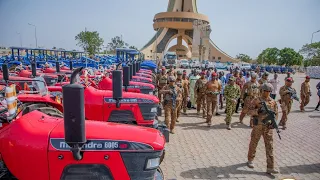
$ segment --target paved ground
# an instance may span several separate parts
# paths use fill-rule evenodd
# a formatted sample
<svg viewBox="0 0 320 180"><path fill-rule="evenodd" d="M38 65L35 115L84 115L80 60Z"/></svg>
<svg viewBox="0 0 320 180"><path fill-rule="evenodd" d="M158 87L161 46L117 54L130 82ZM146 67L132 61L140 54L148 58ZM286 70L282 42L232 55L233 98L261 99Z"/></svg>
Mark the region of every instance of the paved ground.
<svg viewBox="0 0 320 180"><path fill-rule="evenodd" d="M214 125L209 129L202 118L197 117L194 110L189 111L189 116L182 116L176 128L176 134L170 136L170 141L166 146L166 157L161 167L165 174L167 180L179 179L241 179L245 180L254 179L276 179L293 178L299 180L320 180L320 113L313 110L318 100L315 87L319 80L311 80L313 95L310 104L307 106L305 114L299 111L299 103L295 100L292 112L289 117L287 130L281 132L282 140L280 140L274 131L274 147L275 161L280 171L280 175L272 176L266 174L266 161L264 143L262 138L257 149L256 158L254 162L256 166L253 170L246 166L248 148L251 130L247 125L249 125L249 118L244 119L245 125L238 124L239 114L235 114L233 118L233 130L227 131L224 122L225 115L221 109L222 116L215 116L213 119ZM300 93L300 84L304 79L302 74L296 74L294 77L295 81L294 86ZM280 75L280 81L284 79L284 75ZM280 84L284 85L284 81Z"/></svg>

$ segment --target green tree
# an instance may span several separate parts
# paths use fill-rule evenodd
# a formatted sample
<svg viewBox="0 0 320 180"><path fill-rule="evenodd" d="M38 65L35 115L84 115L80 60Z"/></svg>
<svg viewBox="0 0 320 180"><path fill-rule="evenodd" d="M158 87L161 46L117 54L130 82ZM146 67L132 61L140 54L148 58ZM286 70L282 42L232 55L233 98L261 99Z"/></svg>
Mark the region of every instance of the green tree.
<svg viewBox="0 0 320 180"><path fill-rule="evenodd" d="M304 65L305 67L310 66L320 66L320 42L314 42L316 43L308 44L304 45L299 52L300 53L305 56Z"/></svg>
<svg viewBox="0 0 320 180"><path fill-rule="evenodd" d="M138 50L138 48L134 46L129 46L130 49L133 49Z"/></svg>
<svg viewBox="0 0 320 180"><path fill-rule="evenodd" d="M116 50L116 48L121 48L127 46L129 46L129 44L124 42L119 36L117 36L113 38L112 37L111 42L109 42L107 46L108 48L108 53L113 54L115 54Z"/></svg>
<svg viewBox="0 0 320 180"><path fill-rule="evenodd" d="M269 65L274 64L278 64L280 52L281 51L277 48L268 48L264 50L263 49L262 53L260 53L257 59L257 61L260 65L261 64L265 63Z"/></svg>
<svg viewBox="0 0 320 180"><path fill-rule="evenodd" d="M238 54L236 57L236 59L239 59L244 62L251 63L252 59L251 57L245 54Z"/></svg>
<svg viewBox="0 0 320 180"><path fill-rule="evenodd" d="M75 40L79 42L77 44L80 48L81 46L84 50L85 51L89 53L89 55L94 55L94 54L99 52L104 41L99 35L100 34L96 31L91 31L93 32L87 31L81 31L76 37L75 35Z"/></svg>
<svg viewBox="0 0 320 180"><path fill-rule="evenodd" d="M297 65L302 65L303 57L303 56L296 52L294 49L290 48L285 48L281 50L280 51L279 65L284 65L288 66Z"/></svg>

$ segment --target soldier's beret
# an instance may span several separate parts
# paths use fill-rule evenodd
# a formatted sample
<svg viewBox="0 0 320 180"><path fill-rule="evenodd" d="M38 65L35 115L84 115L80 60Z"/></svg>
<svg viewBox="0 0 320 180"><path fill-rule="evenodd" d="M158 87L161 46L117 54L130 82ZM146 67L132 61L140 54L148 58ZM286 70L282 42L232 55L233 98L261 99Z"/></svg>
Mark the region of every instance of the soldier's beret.
<svg viewBox="0 0 320 180"><path fill-rule="evenodd" d="M310 79L310 76L306 76L306 79Z"/></svg>
<svg viewBox="0 0 320 180"><path fill-rule="evenodd" d="M269 83L263 83L265 84L261 85L261 89L264 91L267 91L271 92L273 90L273 86Z"/></svg>
<svg viewBox="0 0 320 180"><path fill-rule="evenodd" d="M206 74L205 71L201 71L200 75L205 75Z"/></svg>
<svg viewBox="0 0 320 180"><path fill-rule="evenodd" d="M162 68L162 70L165 70L166 69L163 65Z"/></svg>
<svg viewBox="0 0 320 180"><path fill-rule="evenodd" d="M183 75L186 75L188 73L185 71L184 70Z"/></svg>
<svg viewBox="0 0 320 180"><path fill-rule="evenodd" d="M181 71L177 71L177 75L182 75L182 72Z"/></svg>
<svg viewBox="0 0 320 180"><path fill-rule="evenodd" d="M285 80L288 82L293 82L293 79L290 77Z"/></svg>
<svg viewBox="0 0 320 180"><path fill-rule="evenodd" d="M229 79L229 81L235 81L237 79L233 76L230 76Z"/></svg>
<svg viewBox="0 0 320 180"><path fill-rule="evenodd" d="M173 76L169 76L168 80L169 78L169 82L175 82L176 80L177 79Z"/></svg>
<svg viewBox="0 0 320 180"><path fill-rule="evenodd" d="M217 76L217 73L213 72L212 75L213 76Z"/></svg>

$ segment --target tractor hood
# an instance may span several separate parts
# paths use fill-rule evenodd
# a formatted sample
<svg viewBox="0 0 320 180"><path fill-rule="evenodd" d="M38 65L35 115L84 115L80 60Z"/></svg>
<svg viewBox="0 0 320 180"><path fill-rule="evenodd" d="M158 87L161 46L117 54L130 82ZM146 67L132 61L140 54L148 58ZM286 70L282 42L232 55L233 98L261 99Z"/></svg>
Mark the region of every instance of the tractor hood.
<svg viewBox="0 0 320 180"><path fill-rule="evenodd" d="M87 144L83 146L85 146L86 150L91 151L106 151L115 150L138 151L163 150L165 143L165 139L162 133L155 129L151 128L142 127L133 125L127 125L115 123L110 123L95 121L90 121L86 120L85 123ZM50 135L49 144L50 142L49 150L68 150L65 148L68 148L64 140L64 124L62 120L52 131ZM126 146L122 148L117 145L126 144Z"/></svg>

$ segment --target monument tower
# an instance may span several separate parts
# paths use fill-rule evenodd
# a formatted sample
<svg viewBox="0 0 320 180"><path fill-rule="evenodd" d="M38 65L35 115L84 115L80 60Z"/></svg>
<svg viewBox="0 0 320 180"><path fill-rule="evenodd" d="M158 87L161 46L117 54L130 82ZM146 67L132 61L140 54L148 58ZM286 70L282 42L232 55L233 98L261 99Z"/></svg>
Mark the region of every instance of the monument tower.
<svg viewBox="0 0 320 180"><path fill-rule="evenodd" d="M176 52L180 60L181 59L208 60L212 61L229 62L235 62L236 60L217 47L210 38L211 28L209 18L205 15L198 13L196 0L169 0L167 11L156 14L153 21L153 27L156 32L154 36L141 50L145 55L145 59L154 59L158 58L161 59L165 50ZM169 43L177 37L177 44L171 47L168 47ZM186 42L187 46L183 45L182 41Z"/></svg>

